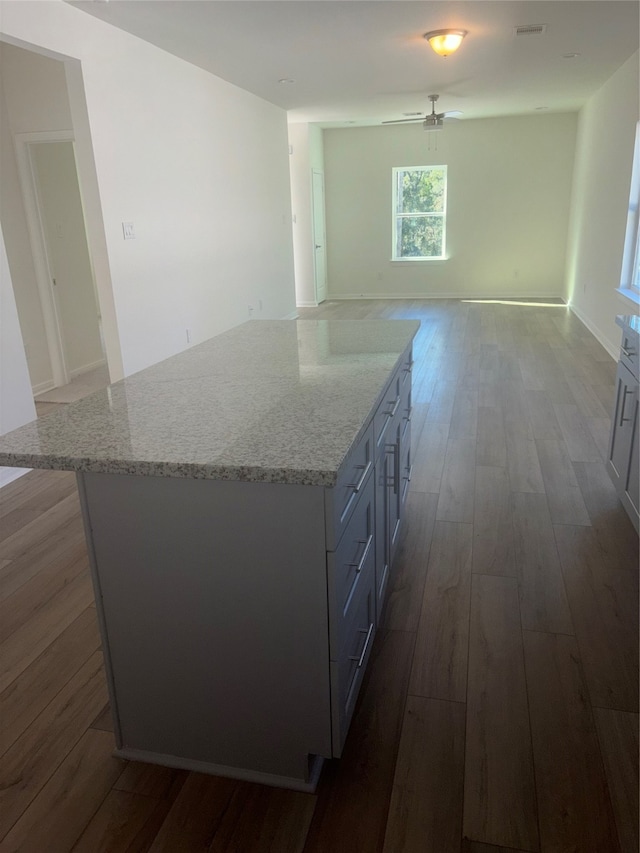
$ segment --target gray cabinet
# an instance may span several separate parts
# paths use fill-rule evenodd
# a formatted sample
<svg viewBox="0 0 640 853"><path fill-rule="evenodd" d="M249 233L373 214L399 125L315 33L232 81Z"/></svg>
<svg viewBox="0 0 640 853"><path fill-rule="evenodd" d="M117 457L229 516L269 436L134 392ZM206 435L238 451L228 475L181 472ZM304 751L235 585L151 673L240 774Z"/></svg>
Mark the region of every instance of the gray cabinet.
<svg viewBox="0 0 640 853"><path fill-rule="evenodd" d="M404 507L407 496L411 473L411 376L412 362L410 351L396 372L389 386L387 395L379 406L373 421L376 456L376 583L377 611L381 614L388 585L391 567L398 544Z"/></svg>
<svg viewBox="0 0 640 853"><path fill-rule="evenodd" d="M332 694L332 753L336 758L341 755L363 676L369 657L376 627L375 590L375 507L373 466L363 469L366 473L365 481L358 489L357 501L335 551L327 553L327 565L330 635L329 639Z"/></svg>
<svg viewBox="0 0 640 853"><path fill-rule="evenodd" d="M392 565L399 540L402 519L410 480L411 400L412 351L410 347L387 386L366 433L351 455L346 468L350 471L331 493L344 507L342 512L334 511L331 515L336 530L328 533L327 541L339 541L335 550L328 553L328 568L331 629L332 692L336 700L333 704L333 754L340 757L377 626L381 618ZM341 488L341 483L351 480L352 495L347 499Z"/></svg>
<svg viewBox="0 0 640 853"><path fill-rule="evenodd" d="M623 325L623 333L620 358L616 378L616 393L609 447L607 468L623 504L636 529L639 530L639 511L640 505L639 482L639 405L638 382L638 334Z"/></svg>
<svg viewBox="0 0 640 853"><path fill-rule="evenodd" d="M93 473L78 473L119 756L132 759L307 790L314 789L322 758L340 757L369 660L398 537L410 472L411 353L409 345L340 466L335 486Z"/></svg>

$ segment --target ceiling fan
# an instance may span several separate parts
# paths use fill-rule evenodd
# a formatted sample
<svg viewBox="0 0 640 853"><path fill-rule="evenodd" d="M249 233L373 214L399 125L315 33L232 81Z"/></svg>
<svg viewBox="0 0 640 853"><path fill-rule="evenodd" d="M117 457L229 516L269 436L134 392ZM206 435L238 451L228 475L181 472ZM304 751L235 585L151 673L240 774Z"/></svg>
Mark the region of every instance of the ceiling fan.
<svg viewBox="0 0 640 853"><path fill-rule="evenodd" d="M431 102L432 110L430 114L422 115L416 115L415 117L398 120L385 121L381 124L394 124L401 123L422 122L425 130L434 130L441 129L444 125L445 120L457 120L457 117L462 114L459 110L441 112L436 114L435 105L439 98L439 94L432 94L427 96Z"/></svg>

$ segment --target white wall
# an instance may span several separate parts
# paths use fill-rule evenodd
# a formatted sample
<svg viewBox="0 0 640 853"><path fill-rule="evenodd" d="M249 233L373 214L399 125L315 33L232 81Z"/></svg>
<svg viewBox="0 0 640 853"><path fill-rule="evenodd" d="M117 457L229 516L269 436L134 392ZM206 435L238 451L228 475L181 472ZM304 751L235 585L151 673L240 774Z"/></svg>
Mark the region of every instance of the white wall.
<svg viewBox="0 0 640 853"><path fill-rule="evenodd" d="M316 306L314 263L314 242L313 219L312 170L324 171L323 132L319 127L306 123L291 123L289 127L289 143L292 149L289 160L290 164L291 196L292 204L296 303L300 306Z"/></svg>
<svg viewBox="0 0 640 853"><path fill-rule="evenodd" d="M331 298L366 296L428 297L561 296L563 292L567 229L577 114L558 114L466 121L449 124L438 134L428 134L418 125L324 130L329 294ZM392 166L419 166L445 163L448 167L447 261L391 262L392 224L391 220Z"/></svg>
<svg viewBox="0 0 640 853"><path fill-rule="evenodd" d="M11 279L2 231L0 227L0 417L0 435L10 431L35 419L35 407L31 392L29 376L19 324Z"/></svg>
<svg viewBox="0 0 640 853"><path fill-rule="evenodd" d="M638 313L638 306L615 292L620 280L631 176L636 124L639 118L639 77L638 56L636 52L589 101L580 112L579 120L567 261L567 299L575 312L613 355L617 357L621 333L615 322L615 314Z"/></svg>
<svg viewBox="0 0 640 853"><path fill-rule="evenodd" d="M0 2L0 24L4 39L81 61L82 86L78 80L76 63L66 62L83 200L96 189L87 217L90 240L102 226L105 251L91 244L102 315L105 322L105 299L111 293L125 376L187 347L186 330L190 330L192 345L247 319L249 303L255 306L254 316L283 317L295 311L286 112L58 0L47 2ZM133 221L137 239L123 241L122 221ZM84 98L87 126L79 128Z"/></svg>

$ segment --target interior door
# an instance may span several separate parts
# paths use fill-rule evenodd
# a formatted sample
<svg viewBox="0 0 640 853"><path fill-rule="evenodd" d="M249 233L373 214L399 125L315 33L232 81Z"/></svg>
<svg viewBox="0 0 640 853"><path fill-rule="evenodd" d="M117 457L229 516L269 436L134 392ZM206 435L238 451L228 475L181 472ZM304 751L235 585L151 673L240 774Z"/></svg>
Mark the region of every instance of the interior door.
<svg viewBox="0 0 640 853"><path fill-rule="evenodd" d="M314 252L315 297L318 304L325 301L327 285L326 274L325 217L324 186L324 173L314 169L312 173L312 188Z"/></svg>
<svg viewBox="0 0 640 853"><path fill-rule="evenodd" d="M99 314L72 141L30 143L30 153L36 185L39 210L46 246L46 252L52 280L52 288L66 371L70 377L97 366L103 362L104 358L99 322Z"/></svg>

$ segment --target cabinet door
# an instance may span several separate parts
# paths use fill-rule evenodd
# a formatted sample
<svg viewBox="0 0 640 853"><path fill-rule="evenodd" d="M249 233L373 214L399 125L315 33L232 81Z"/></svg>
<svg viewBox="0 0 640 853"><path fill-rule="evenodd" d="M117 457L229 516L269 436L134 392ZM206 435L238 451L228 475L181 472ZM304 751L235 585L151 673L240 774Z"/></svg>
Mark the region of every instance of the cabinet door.
<svg viewBox="0 0 640 853"><path fill-rule="evenodd" d="M640 512L640 487L639 483L640 473L640 458L639 447L640 443L639 428L639 415L638 390L637 386L635 390L634 413L635 427L632 432L632 445L630 459L630 464L628 480L626 490L629 500L637 516Z"/></svg>
<svg viewBox="0 0 640 853"><path fill-rule="evenodd" d="M638 382L621 361L618 366L616 401L608 457L608 470L621 500L635 527L639 529L639 508L640 504L639 491L639 439L638 435L639 425Z"/></svg>
<svg viewBox="0 0 640 853"><path fill-rule="evenodd" d="M327 556L330 627L330 656L332 660L339 660L344 641L344 636L351 618L351 611L360 595L359 590L365 578L372 578L374 574L375 553L374 532L375 523L374 514L374 476L369 476L359 496L358 502L335 552L328 552Z"/></svg>
<svg viewBox="0 0 640 853"><path fill-rule="evenodd" d="M402 502L401 467L401 435L403 424L402 418L397 415L392 425L393 430L390 436L392 440L387 446L387 455L390 459L391 465L390 475L387 480L388 498L388 520L390 551L389 562L392 566L399 538Z"/></svg>
<svg viewBox="0 0 640 853"><path fill-rule="evenodd" d="M624 365L619 363L617 374L617 386L616 401L609 452L609 460L613 469L612 475L625 490L630 458L636 417L634 411L637 406L637 384L632 375Z"/></svg>
<svg viewBox="0 0 640 853"><path fill-rule="evenodd" d="M401 480L401 513L404 513L404 508L408 495L411 476L412 463L411 462L411 421L407 417L404 421L400 451L401 464L400 468Z"/></svg>
<svg viewBox="0 0 640 853"><path fill-rule="evenodd" d="M374 580L373 572L367 570L363 578L363 586L360 591L345 632L345 639L339 660L332 660L330 664L332 688L332 725L333 757L340 757L370 654L375 634L376 610Z"/></svg>
<svg viewBox="0 0 640 853"><path fill-rule="evenodd" d="M376 586L378 620L381 613L393 561L399 540L402 514L408 493L411 470L411 376L412 355L409 350L391 385L386 404L379 407L378 414L381 424L384 415L386 421L383 429L373 430L377 437L376 488Z"/></svg>
<svg viewBox="0 0 640 853"><path fill-rule="evenodd" d="M380 619L385 594L389 577L389 568L390 550L388 520L388 490L387 485L392 469L392 459L389 454L383 452L377 459L375 471L376 482L375 497L375 515L376 521L375 528L376 550L376 586L377 618Z"/></svg>

